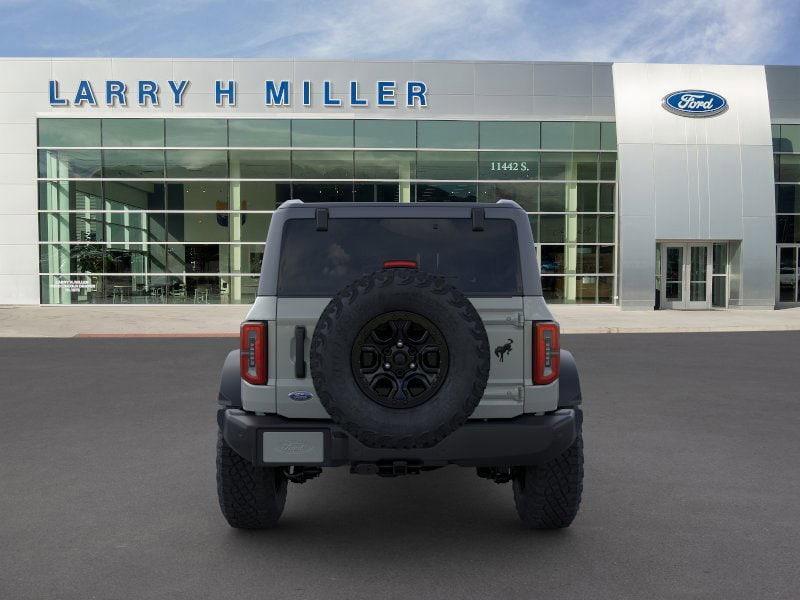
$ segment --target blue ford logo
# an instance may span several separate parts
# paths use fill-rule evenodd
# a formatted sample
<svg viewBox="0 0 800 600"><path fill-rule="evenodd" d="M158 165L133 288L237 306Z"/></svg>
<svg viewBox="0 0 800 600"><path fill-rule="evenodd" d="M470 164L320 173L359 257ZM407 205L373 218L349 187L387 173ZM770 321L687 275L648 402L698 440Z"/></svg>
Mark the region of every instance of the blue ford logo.
<svg viewBox="0 0 800 600"><path fill-rule="evenodd" d="M314 395L307 391L293 391L288 394L289 398L294 401L306 401L312 398Z"/></svg>
<svg viewBox="0 0 800 600"><path fill-rule="evenodd" d="M720 95L712 92L701 90L684 90L671 93L665 96L662 103L665 109L675 114L691 117L706 117L719 114L727 110L728 106L727 100Z"/></svg>

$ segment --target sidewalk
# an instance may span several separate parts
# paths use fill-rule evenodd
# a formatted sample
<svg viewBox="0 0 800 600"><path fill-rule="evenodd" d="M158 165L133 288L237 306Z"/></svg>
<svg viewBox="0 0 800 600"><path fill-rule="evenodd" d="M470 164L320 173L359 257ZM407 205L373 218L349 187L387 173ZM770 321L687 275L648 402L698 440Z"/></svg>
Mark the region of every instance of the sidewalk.
<svg viewBox="0 0 800 600"><path fill-rule="evenodd" d="M244 305L171 305L163 306L130 305L126 306L0 306L0 337L30 337L123 336L139 337L160 336L234 337L250 306ZM612 306L563 306L555 305L550 307L562 327L562 332L568 334L603 333L714 332L737 331L769 331L800 330L800 308L771 311L763 310L693 311L624 311Z"/></svg>

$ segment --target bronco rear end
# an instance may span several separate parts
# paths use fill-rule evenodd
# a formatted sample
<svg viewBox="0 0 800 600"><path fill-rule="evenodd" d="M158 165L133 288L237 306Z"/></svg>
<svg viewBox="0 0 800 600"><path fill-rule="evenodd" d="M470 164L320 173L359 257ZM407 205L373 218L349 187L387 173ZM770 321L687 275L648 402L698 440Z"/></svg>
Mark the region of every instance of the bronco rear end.
<svg viewBox="0 0 800 600"><path fill-rule="evenodd" d="M564 527L574 519L580 501L583 467L579 381L572 356L560 348L559 330L543 299L533 240L526 213L513 202L501 201L493 205L457 204L307 204L290 200L274 214L268 235L257 299L242 326L240 348L227 356L219 395L218 488L222 511L232 526L261 528L275 524L283 509L288 482L301 483L320 474L325 467L348 466L353 473L393 476L455 465L475 467L479 475L500 483L513 481L516 504L523 522L534 528Z"/></svg>

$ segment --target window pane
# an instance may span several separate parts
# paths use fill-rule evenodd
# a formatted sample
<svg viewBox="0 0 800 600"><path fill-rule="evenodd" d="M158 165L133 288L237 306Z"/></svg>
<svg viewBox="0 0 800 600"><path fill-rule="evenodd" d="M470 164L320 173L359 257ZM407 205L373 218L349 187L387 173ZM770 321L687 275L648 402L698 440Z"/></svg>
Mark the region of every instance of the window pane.
<svg viewBox="0 0 800 600"><path fill-rule="evenodd" d="M164 184L147 182L133 181L129 182L104 182L103 186L105 195L105 209L112 210L164 210L165 204L165 194L166 188Z"/></svg>
<svg viewBox="0 0 800 600"><path fill-rule="evenodd" d="M355 124L355 146L365 148L416 148L416 122L412 120L366 120L356 119Z"/></svg>
<svg viewBox="0 0 800 600"><path fill-rule="evenodd" d="M614 243L614 216L608 215L608 216L599 216L598 242L605 243Z"/></svg>
<svg viewBox="0 0 800 600"><path fill-rule="evenodd" d="M97 181L55 181L51 182L39 182L39 208L43 210L102 210L103 206L102 200L101 183Z"/></svg>
<svg viewBox="0 0 800 600"><path fill-rule="evenodd" d="M566 239L566 217L562 215L540 215L540 230L539 243L563 243Z"/></svg>
<svg viewBox="0 0 800 600"><path fill-rule="evenodd" d="M160 150L103 150L104 176L111 178L164 178L164 152Z"/></svg>
<svg viewBox="0 0 800 600"><path fill-rule="evenodd" d="M552 276L548 277L542 277L541 280L543 294L547 302L556 304L563 303L564 299L564 277L557 277Z"/></svg>
<svg viewBox="0 0 800 600"><path fill-rule="evenodd" d="M360 179L413 179L415 175L416 151L355 151L355 178Z"/></svg>
<svg viewBox="0 0 800 600"><path fill-rule="evenodd" d="M110 244L105 247L104 260L104 268L106 273L114 273L118 274L129 273L140 273L165 272L165 246L161 244Z"/></svg>
<svg viewBox="0 0 800 600"><path fill-rule="evenodd" d="M227 122L223 119L189 119L171 118L166 120L166 146L203 147L223 147L228 145L227 130Z"/></svg>
<svg viewBox="0 0 800 600"><path fill-rule="evenodd" d="M76 118L66 119L52 119L47 118L38 120L38 138L40 146L65 147L74 147L81 146L96 147L100 146L100 120Z"/></svg>
<svg viewBox="0 0 800 600"><path fill-rule="evenodd" d="M779 156L779 164L778 181L783 182L800 182L800 155L784 155Z"/></svg>
<svg viewBox="0 0 800 600"><path fill-rule="evenodd" d="M575 178L579 180L598 180L598 154L592 153L576 153L572 156L575 163Z"/></svg>
<svg viewBox="0 0 800 600"><path fill-rule="evenodd" d="M227 152L223 150L166 150L166 166L168 178L228 178Z"/></svg>
<svg viewBox="0 0 800 600"><path fill-rule="evenodd" d="M536 122L490 122L486 121L480 123L480 148L509 149L539 149L540 135L540 124Z"/></svg>
<svg viewBox="0 0 800 600"><path fill-rule="evenodd" d="M535 242L539 242L539 215L528 215L528 217L530 224L533 237Z"/></svg>
<svg viewBox="0 0 800 600"><path fill-rule="evenodd" d="M476 185L471 183L449 183L445 184L417 184L417 189L416 202L446 202L450 201L459 202L475 202L477 199L477 192Z"/></svg>
<svg viewBox="0 0 800 600"><path fill-rule="evenodd" d="M583 276L577 276L575 284L575 299L576 303L590 303L588 304L596 303L597 285L598 277L585 275Z"/></svg>
<svg viewBox="0 0 800 600"><path fill-rule="evenodd" d="M600 153L600 180L612 181L616 180L616 160L617 156L616 153Z"/></svg>
<svg viewBox="0 0 800 600"><path fill-rule="evenodd" d="M266 242L267 233L272 215L265 213L240 213L241 223L241 240L247 242L258 242L262 244Z"/></svg>
<svg viewBox="0 0 800 600"><path fill-rule="evenodd" d="M597 216L593 215L579 215L577 223L578 223L577 242L589 243L593 243L597 242Z"/></svg>
<svg viewBox="0 0 800 600"><path fill-rule="evenodd" d="M576 122L574 125L574 149L581 150L591 150L600 149L600 144L601 130L600 123L590 122Z"/></svg>
<svg viewBox="0 0 800 600"><path fill-rule="evenodd" d="M169 182L167 186L167 206L169 211L182 210L202 210L206 211L225 210L230 210L229 201L229 184L225 182L189 182L175 183Z"/></svg>
<svg viewBox="0 0 800 600"><path fill-rule="evenodd" d="M546 149L557 150L561 149L568 150L573 148L574 132L573 122L542 122L541 127L541 148Z"/></svg>
<svg viewBox="0 0 800 600"><path fill-rule="evenodd" d="M577 260L576 263L576 271L579 273L586 273L593 274L598 272L597 261L598 247L589 245L578 245L576 251Z"/></svg>
<svg viewBox="0 0 800 600"><path fill-rule="evenodd" d="M598 277L598 303L613 303L613 277Z"/></svg>
<svg viewBox="0 0 800 600"><path fill-rule="evenodd" d="M353 175L353 151L292 151L292 177L302 179L351 179Z"/></svg>
<svg viewBox="0 0 800 600"><path fill-rule="evenodd" d="M81 242L95 242L104 241L104 213L87 211L79 213L55 212L39 213L38 217L39 223L39 241L62 242L74 241Z"/></svg>
<svg viewBox="0 0 800 600"><path fill-rule="evenodd" d="M727 244L723 243L715 243L713 246L713 274L718 275L725 275L727 271Z"/></svg>
<svg viewBox="0 0 800 600"><path fill-rule="evenodd" d="M353 121L349 120L300 119L292 121L292 147L340 147L349 148L353 147Z"/></svg>
<svg viewBox="0 0 800 600"><path fill-rule="evenodd" d="M414 191L413 184L405 183L369 183L367 184L357 184L354 188L354 201L359 202L400 202L402 197L404 202L410 202L414 197Z"/></svg>
<svg viewBox="0 0 800 600"><path fill-rule="evenodd" d="M417 178L422 179L445 180L476 179L478 157L476 152L449 152L419 151L417 157Z"/></svg>
<svg viewBox="0 0 800 600"><path fill-rule="evenodd" d="M585 183L577 183L577 210L581 212L596 212L598 209L598 201L597 196L598 192L598 188L597 184Z"/></svg>
<svg viewBox="0 0 800 600"><path fill-rule="evenodd" d="M786 216L778 215L776 218L776 243L795 243L800 242L800 216Z"/></svg>
<svg viewBox="0 0 800 600"><path fill-rule="evenodd" d="M550 152L541 154L541 179L548 180L565 180L572 177L567 177L571 166L572 158L570 153L554 153Z"/></svg>
<svg viewBox="0 0 800 600"><path fill-rule="evenodd" d="M154 242L161 242L165 240L165 217L163 213L148 213L141 211L131 211L123 213L111 212L105 214L105 228L104 239L110 242L131 243Z"/></svg>
<svg viewBox="0 0 800 600"><path fill-rule="evenodd" d="M773 147L773 152L780 152L781 150L780 129L780 125L773 124L771 127L771 131Z"/></svg>
<svg viewBox="0 0 800 600"><path fill-rule="evenodd" d="M783 275L794 275L797 267L796 260L797 251L795 247L781 247L779 253L779 273Z"/></svg>
<svg viewBox="0 0 800 600"><path fill-rule="evenodd" d="M287 179L291 177L290 166L290 152L286 150L275 151L255 150L231 150L229 154L230 162L230 175L232 179Z"/></svg>
<svg viewBox="0 0 800 600"><path fill-rule="evenodd" d="M283 202L291 198L291 185L287 182L265 182L248 181L244 182L234 182L230 185L232 190L238 190L241 203L239 207L232 205L230 209L253 210L274 210ZM237 197L232 193L232 197Z"/></svg>
<svg viewBox="0 0 800 600"><path fill-rule="evenodd" d="M540 210L543 212L562 212L566 211L566 186L563 184L552 184L544 183L540 185Z"/></svg>
<svg viewBox="0 0 800 600"><path fill-rule="evenodd" d="M539 155L535 152L480 152L479 177L483 179L495 180L499 179L530 180L538 179L538 165Z"/></svg>
<svg viewBox="0 0 800 600"><path fill-rule="evenodd" d="M39 177L55 178L95 178L100 177L100 150L40 150L38 156L39 161L38 168Z"/></svg>
<svg viewBox="0 0 800 600"><path fill-rule="evenodd" d="M103 146L110 147L157 147L164 146L164 120L160 119L102 119L102 132Z"/></svg>
<svg viewBox="0 0 800 600"><path fill-rule="evenodd" d="M217 242L232 241L230 229L231 216L238 213L216 212L207 213L175 213L167 214L167 242Z"/></svg>
<svg viewBox="0 0 800 600"><path fill-rule="evenodd" d="M493 203L501 199L508 199L517 202L524 210L532 212L538 212L539 208L538 191L539 184L535 183L479 183L480 198L480 202Z"/></svg>
<svg viewBox="0 0 800 600"><path fill-rule="evenodd" d="M353 185L340 183L292 183L292 198L301 200L304 202L353 202Z"/></svg>
<svg viewBox="0 0 800 600"><path fill-rule="evenodd" d="M776 213L800 213L800 186L796 185L776 185Z"/></svg>
<svg viewBox="0 0 800 600"><path fill-rule="evenodd" d="M231 147L290 147L290 120L270 119L230 119L229 124L229 142Z"/></svg>
<svg viewBox="0 0 800 600"><path fill-rule="evenodd" d="M478 123L471 121L417 121L418 133L418 147L423 148L441 148L472 149L478 147Z"/></svg>
<svg viewBox="0 0 800 600"><path fill-rule="evenodd" d="M542 274L563 274L565 270L565 247L562 245L540 245L541 259L540 269Z"/></svg>
<svg viewBox="0 0 800 600"><path fill-rule="evenodd" d="M781 151L786 152L800 152L800 125L780 125Z"/></svg>
<svg viewBox="0 0 800 600"><path fill-rule="evenodd" d="M599 246L598 267L598 273L614 273L614 246Z"/></svg>
<svg viewBox="0 0 800 600"><path fill-rule="evenodd" d="M606 183L601 183L599 186L599 208L600 212L614 212L614 184Z"/></svg>
<svg viewBox="0 0 800 600"><path fill-rule="evenodd" d="M604 150L616 151L617 149L616 124L605 122L601 124L601 149Z"/></svg>

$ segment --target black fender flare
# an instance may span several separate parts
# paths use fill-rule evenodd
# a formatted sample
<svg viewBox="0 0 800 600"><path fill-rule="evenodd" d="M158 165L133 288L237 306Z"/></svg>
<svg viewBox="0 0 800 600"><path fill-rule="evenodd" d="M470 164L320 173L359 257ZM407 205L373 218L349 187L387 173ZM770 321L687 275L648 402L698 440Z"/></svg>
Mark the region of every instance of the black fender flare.
<svg viewBox="0 0 800 600"><path fill-rule="evenodd" d="M582 399L579 374L575 360L571 352L561 349L560 354L559 395L558 408L571 408L576 407L582 404Z"/></svg>
<svg viewBox="0 0 800 600"><path fill-rule="evenodd" d="M240 350L231 350L227 355L223 365L220 377L220 383L218 397L218 402L220 409L235 408L242 408L241 393L240 364Z"/></svg>

